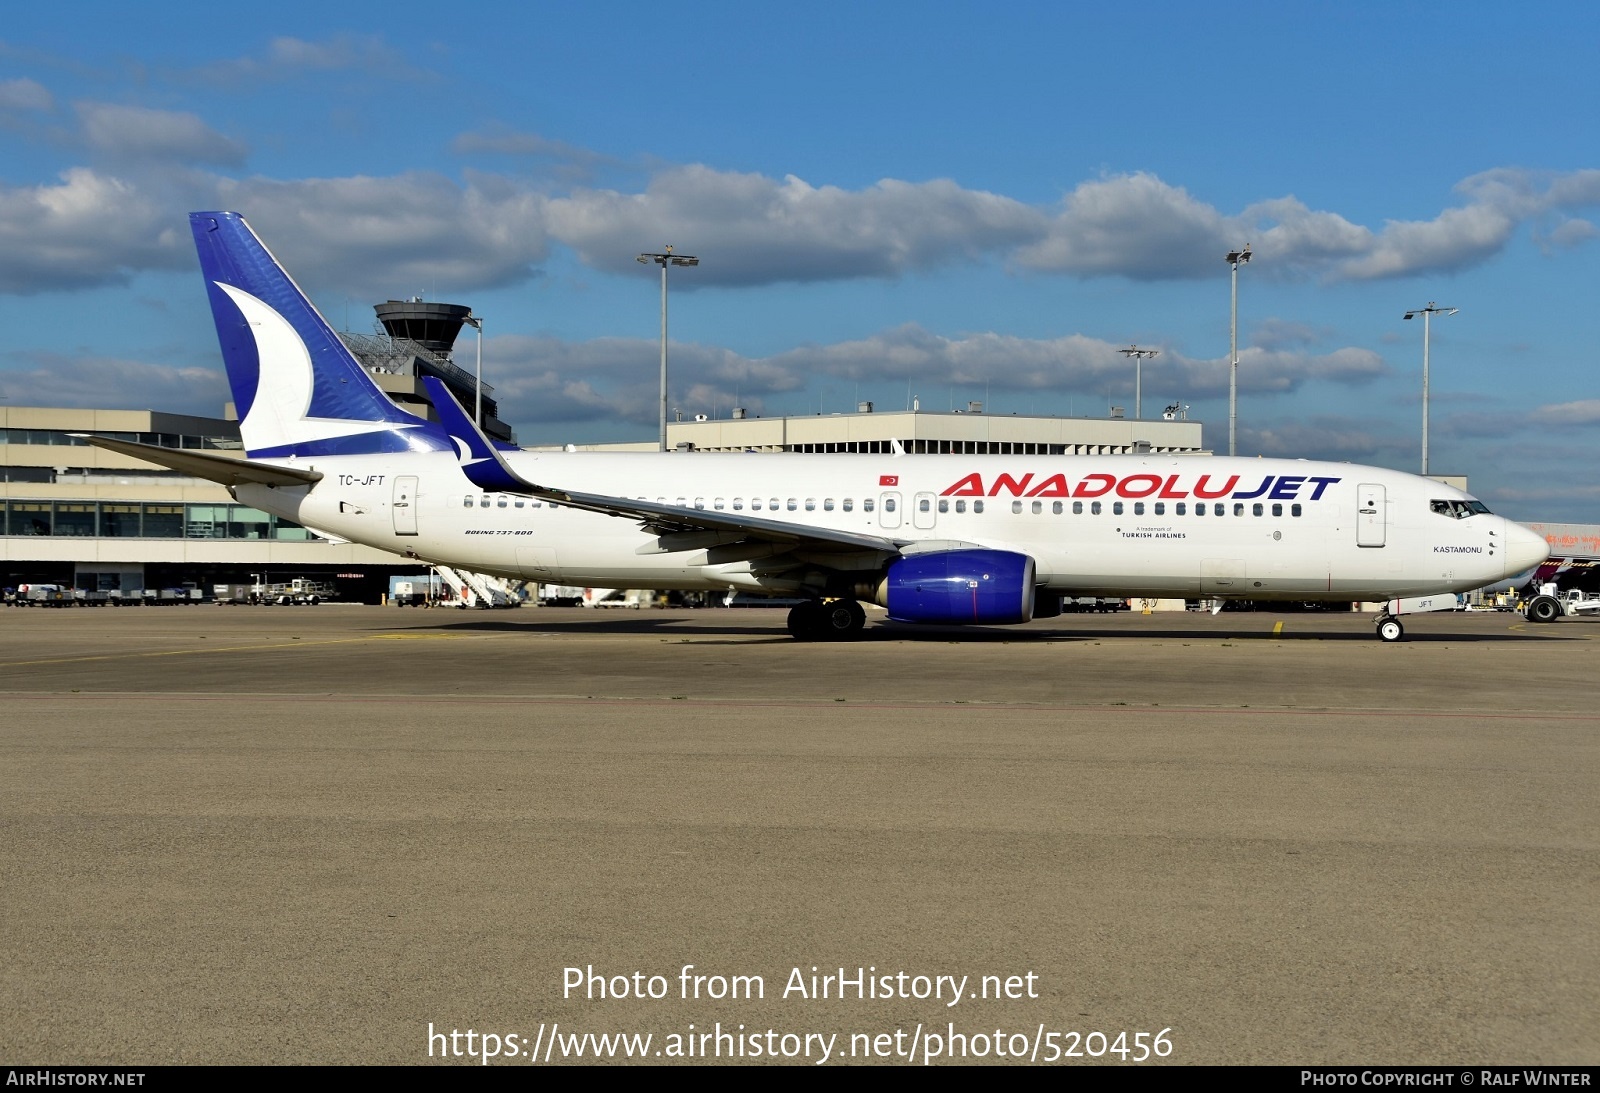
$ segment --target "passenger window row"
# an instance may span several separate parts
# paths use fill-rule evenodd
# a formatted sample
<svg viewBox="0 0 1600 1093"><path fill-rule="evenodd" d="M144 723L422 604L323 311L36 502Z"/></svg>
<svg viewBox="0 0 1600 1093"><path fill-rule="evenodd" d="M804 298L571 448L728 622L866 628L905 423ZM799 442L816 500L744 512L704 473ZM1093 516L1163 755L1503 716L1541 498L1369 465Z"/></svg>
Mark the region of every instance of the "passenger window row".
<svg viewBox="0 0 1600 1093"><path fill-rule="evenodd" d="M1097 500L1090 502L1072 501L1071 515L1101 515L1106 512L1116 516L1130 514L1136 516L1167 516L1167 502L1158 501L1148 504L1144 501L1103 503ZM546 502L504 495L469 494L463 498L463 508L542 508ZM818 498L752 499L748 501L749 511L818 511ZM1460 518L1487 510L1478 502L1436 502L1433 511ZM1194 502L1192 508L1195 517L1219 516L1227 516L1229 506L1220 502ZM1231 505L1233 517L1252 515L1258 517L1267 515L1268 506L1258 501L1248 506L1241 501ZM714 511L745 511L747 501L742 497L728 499L717 497L710 501ZM706 497L657 498L655 503L707 509ZM937 512L963 514L968 511L968 500L938 498ZM1012 514L1031 513L1038 516L1045 512L1045 502L1014 500L1011 507ZM1189 502L1179 501L1172 504L1172 516L1189 516ZM1050 501L1049 512L1055 516L1067 513L1066 501ZM837 505L839 511L854 512L856 499L844 497ZM831 512L836 510L835 498L823 498L820 503L821 511ZM1303 507L1299 502L1289 505L1289 516L1296 518L1303 516ZM1281 518L1285 513L1283 503L1271 503L1270 515ZM861 500L861 512L875 512L875 498ZM984 500L972 499L971 510L975 515L984 513ZM895 511L895 499L886 496L883 503L886 511ZM931 512L929 499L919 500L920 512ZM1457 510L1441 509L1441 505L1461 506ZM558 504L550 501L549 508L560 508Z"/></svg>
<svg viewBox="0 0 1600 1093"><path fill-rule="evenodd" d="M509 507L520 508L542 508L546 503L536 499L528 499L520 497L508 497L507 495L469 494L463 498L463 507L468 509L475 507L488 508L492 505L503 509ZM556 503L550 502L548 507L559 508Z"/></svg>
<svg viewBox="0 0 1600 1093"><path fill-rule="evenodd" d="M1109 514L1121 516L1128 512L1128 503L1116 501L1109 503ZM1156 516L1167 515L1167 503L1159 501L1150 504L1148 514ZM1189 502L1179 501L1172 505L1172 516L1188 516ZM1209 504L1210 515L1225 516L1229 507L1220 501ZM1248 506L1249 514L1257 517L1266 515L1267 506L1259 501ZM1131 515L1142 516L1147 514L1147 504L1143 501L1131 502ZM1106 511L1101 501L1088 502L1088 515L1099 515ZM1207 516L1208 502L1194 502L1193 515L1197 517ZM1240 501L1232 504L1232 516L1246 516L1247 506ZM1050 507L1051 514L1059 515L1065 512L1065 502L1055 500ZM1085 502L1075 500L1071 505L1072 515L1082 515L1085 511ZM1274 502L1270 507L1271 516L1278 517L1284 516L1284 504ZM1289 516L1302 517L1303 509L1299 502L1289 505ZM1038 500L1031 502L1031 513L1036 515L1044 513L1044 503ZM1019 514L1024 513L1024 502L1019 500L1012 503L1012 513Z"/></svg>
<svg viewBox="0 0 1600 1093"><path fill-rule="evenodd" d="M715 511L748 511L830 512L835 511L854 512L857 501L853 498L838 499L832 498L776 498L712 497L708 506ZM656 497L656 503L703 509L708 507L707 497L688 498L680 496L676 498ZM875 512L876 500L868 498L860 502L861 512ZM638 500L649 500L642 497Z"/></svg>
<svg viewBox="0 0 1600 1093"><path fill-rule="evenodd" d="M853 512L856 508L856 499L812 498L765 499L736 497L731 499L716 497L711 499L710 508L716 511L745 511L748 503L748 511L795 511ZM546 503L539 500L504 495L470 494L463 497L463 508L544 507ZM671 504L704 510L708 507L706 497L681 497L674 498L655 497L656 504ZM860 511L870 513L876 510L876 499L868 498L860 501ZM887 511L894 511L894 500L890 498L883 501ZM982 501L974 503L974 512L983 512ZM966 512L965 502L957 502L957 512ZM548 507L559 508L558 504L550 502ZM947 511L942 502L940 511ZM650 499L639 496L641 501Z"/></svg>

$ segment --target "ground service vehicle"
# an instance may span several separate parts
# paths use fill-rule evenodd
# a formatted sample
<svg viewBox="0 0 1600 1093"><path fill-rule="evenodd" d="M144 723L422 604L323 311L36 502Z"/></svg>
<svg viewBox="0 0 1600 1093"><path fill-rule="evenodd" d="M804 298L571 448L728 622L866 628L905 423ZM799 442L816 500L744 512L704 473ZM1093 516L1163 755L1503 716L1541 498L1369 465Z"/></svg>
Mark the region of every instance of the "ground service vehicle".
<svg viewBox="0 0 1600 1093"><path fill-rule="evenodd" d="M1542 623L1553 622L1565 616L1600 614L1600 598L1591 593L1572 588L1562 594L1554 583L1542 585L1538 594L1525 605L1524 614L1528 620Z"/></svg>

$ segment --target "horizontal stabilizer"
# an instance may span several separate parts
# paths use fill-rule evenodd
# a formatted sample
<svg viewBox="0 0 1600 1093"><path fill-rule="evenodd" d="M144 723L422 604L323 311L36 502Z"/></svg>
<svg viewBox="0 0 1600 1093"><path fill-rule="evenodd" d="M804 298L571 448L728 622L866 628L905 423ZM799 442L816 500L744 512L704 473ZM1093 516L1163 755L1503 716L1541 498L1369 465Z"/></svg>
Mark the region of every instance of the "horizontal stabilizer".
<svg viewBox="0 0 1600 1093"><path fill-rule="evenodd" d="M287 468L190 449L175 449L84 434L69 434L93 445L150 462L170 469L230 486L251 483L288 487L312 485L324 476L318 471Z"/></svg>

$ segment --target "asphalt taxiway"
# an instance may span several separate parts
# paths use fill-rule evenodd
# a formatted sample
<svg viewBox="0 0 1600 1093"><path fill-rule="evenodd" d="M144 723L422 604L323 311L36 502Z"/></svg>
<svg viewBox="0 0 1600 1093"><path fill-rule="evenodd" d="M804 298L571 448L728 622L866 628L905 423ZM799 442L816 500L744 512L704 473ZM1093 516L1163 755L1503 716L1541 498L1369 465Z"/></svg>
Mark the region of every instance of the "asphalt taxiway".
<svg viewBox="0 0 1600 1093"><path fill-rule="evenodd" d="M16 1063L430 1062L428 1027L550 1043L570 1033L652 1033L651 1054L690 1029L837 1035L832 1059L850 1061L851 1036L982 1035L988 1062L1044 1031L1068 1035L1167 1033L1171 1063L1593 1063L1600 1054L1600 720L1599 623L1577 619L1539 627L1510 615L1451 614L1408 619L1408 641L1384 646L1360 615L1083 615L966 633L872 626L859 643L795 644L774 610L469 612L325 606L0 611L0 916L0 1057ZM971 977L963 999L809 997L815 974ZM667 984L665 997L591 998L563 987L570 967ZM765 998L681 998L684 965L707 977L760 976ZM1032 996L982 998L980 983L1032 973Z"/></svg>

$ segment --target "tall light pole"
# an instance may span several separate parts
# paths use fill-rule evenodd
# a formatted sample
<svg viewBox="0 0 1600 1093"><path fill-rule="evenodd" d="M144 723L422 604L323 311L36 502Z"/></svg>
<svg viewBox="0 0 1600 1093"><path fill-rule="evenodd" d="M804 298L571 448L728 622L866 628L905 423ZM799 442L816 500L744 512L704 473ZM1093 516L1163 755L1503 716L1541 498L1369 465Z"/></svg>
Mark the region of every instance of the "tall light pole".
<svg viewBox="0 0 1600 1093"><path fill-rule="evenodd" d="M1424 341L1422 399L1421 475L1427 476L1429 468L1428 448L1429 406L1429 347L1431 331L1430 327L1432 314L1454 315L1460 310L1452 307L1439 307L1431 300L1425 308L1407 311L1402 318L1409 321L1419 314L1424 317Z"/></svg>
<svg viewBox="0 0 1600 1093"><path fill-rule="evenodd" d="M1159 351L1146 349L1142 350L1135 344L1118 352L1135 359L1136 367L1135 404L1135 420L1142 420L1142 360L1156 357Z"/></svg>
<svg viewBox="0 0 1600 1093"><path fill-rule="evenodd" d="M483 425L482 404L482 365L483 319L470 313L463 321L475 328L477 335L475 385L475 400L474 421L481 430Z"/></svg>
<svg viewBox="0 0 1600 1093"><path fill-rule="evenodd" d="M1229 397L1229 456L1236 456L1237 390L1238 357L1237 340L1237 328L1238 270L1240 265L1252 259L1248 242L1241 250L1230 252L1225 257L1231 268L1230 368Z"/></svg>
<svg viewBox="0 0 1600 1093"><path fill-rule="evenodd" d="M659 447L661 451L667 451L668 349L668 266L689 267L699 265L698 257L673 254L673 246L667 245L663 253L641 253L636 260L643 264L657 263L661 268L661 314L660 361Z"/></svg>

